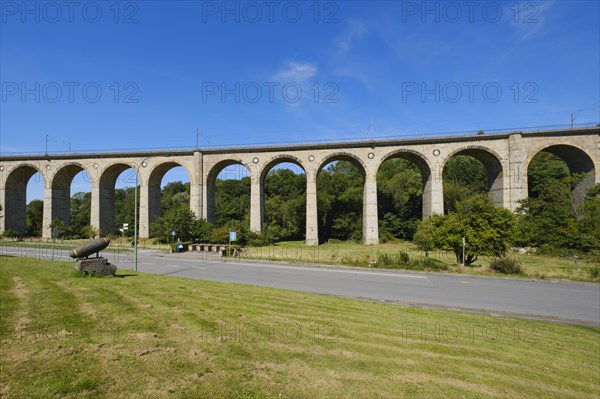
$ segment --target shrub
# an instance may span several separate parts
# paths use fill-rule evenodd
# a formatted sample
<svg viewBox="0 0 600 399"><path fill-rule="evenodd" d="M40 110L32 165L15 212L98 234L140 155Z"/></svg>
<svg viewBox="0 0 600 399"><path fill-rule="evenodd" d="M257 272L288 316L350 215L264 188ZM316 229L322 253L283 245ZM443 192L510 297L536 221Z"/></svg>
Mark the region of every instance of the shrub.
<svg viewBox="0 0 600 399"><path fill-rule="evenodd" d="M376 267L388 267L394 264L392 257L386 253L378 253L377 258L377 260L374 265Z"/></svg>
<svg viewBox="0 0 600 399"><path fill-rule="evenodd" d="M444 263L431 258L426 257L421 259L410 259L409 253L401 251L396 255L390 255L386 253L378 253L376 262L371 266L381 268L400 268L410 270L432 270L436 271L443 270L447 270L448 266Z"/></svg>
<svg viewBox="0 0 600 399"><path fill-rule="evenodd" d="M409 255L408 253L404 251L400 251L398 255L398 263L402 264L404 265L409 263L410 259Z"/></svg>
<svg viewBox="0 0 600 399"><path fill-rule="evenodd" d="M23 233L11 228L9 228L4 231L3 236L9 238L18 238L22 236L23 234Z"/></svg>
<svg viewBox="0 0 600 399"><path fill-rule="evenodd" d="M598 279L600 276L600 265L597 264L597 265L592 266L589 271L590 278L594 279Z"/></svg>
<svg viewBox="0 0 600 399"><path fill-rule="evenodd" d="M521 266L521 262L517 259L506 257L496 257L490 264L491 269L497 272L504 274L516 274L520 275L525 273L524 272Z"/></svg>

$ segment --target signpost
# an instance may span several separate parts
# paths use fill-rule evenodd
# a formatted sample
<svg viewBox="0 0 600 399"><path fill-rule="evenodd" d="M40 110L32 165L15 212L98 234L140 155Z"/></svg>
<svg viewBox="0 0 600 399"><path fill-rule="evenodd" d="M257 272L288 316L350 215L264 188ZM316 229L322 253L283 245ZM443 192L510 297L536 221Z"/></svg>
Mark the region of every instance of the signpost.
<svg viewBox="0 0 600 399"><path fill-rule="evenodd" d="M53 241L52 254L52 258L50 259L54 260L54 257L56 245L56 239L58 236L58 229L57 227L53 227L51 233Z"/></svg>
<svg viewBox="0 0 600 399"><path fill-rule="evenodd" d="M176 232L174 231L171 232L172 238L172 244L175 244L174 243L174 238L176 234ZM173 250L173 245L170 248L170 251L172 254Z"/></svg>
<svg viewBox="0 0 600 399"><path fill-rule="evenodd" d="M462 266L465 266L465 237L462 237Z"/></svg>
<svg viewBox="0 0 600 399"><path fill-rule="evenodd" d="M229 241L228 252L228 256L232 255L231 254L230 250L231 248L231 242L237 240L237 237L236 232L230 232L229 235Z"/></svg>

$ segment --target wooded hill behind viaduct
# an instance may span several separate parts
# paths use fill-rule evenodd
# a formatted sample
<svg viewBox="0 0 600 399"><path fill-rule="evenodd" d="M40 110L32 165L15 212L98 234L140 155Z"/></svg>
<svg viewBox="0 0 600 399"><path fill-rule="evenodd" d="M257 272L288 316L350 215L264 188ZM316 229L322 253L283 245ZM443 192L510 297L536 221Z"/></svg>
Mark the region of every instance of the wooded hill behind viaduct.
<svg viewBox="0 0 600 399"><path fill-rule="evenodd" d="M317 189L316 179L318 172L328 163L338 160L350 161L360 169L364 179L363 210L363 237L366 244L378 244L377 172L383 161L393 158L402 158L413 162L421 171L423 182L423 217L444 212L442 174L445 164L452 156L460 154L473 156L482 162L487 172L489 194L495 204L515 211L518 201L528 196L527 170L529 163L538 152L545 151L555 154L566 162L572 172L586 172L588 177L576 188L581 190L600 182L600 127L590 128L415 139L275 146L144 152L102 153L0 156L0 202L4 215L0 220L0 233L7 229L25 231L26 209L26 190L29 179L37 172L43 177L44 187L43 237L51 237L51 222L57 218L69 225L70 211L71 181L80 172L84 170L91 184L91 226L100 230L102 235L115 232L115 186L118 175L130 168L134 185L136 171L140 187L139 208L139 232L141 237L149 237L149 225L160 215L161 180L166 172L177 165L185 168L190 178L190 208L199 217L214 222L216 213L215 190L217 176L227 165L240 164L246 166L251 182L250 229L260 233L264 218L264 183L267 172L280 163L287 162L295 164L304 170L306 177L306 243L311 246L318 243Z"/></svg>

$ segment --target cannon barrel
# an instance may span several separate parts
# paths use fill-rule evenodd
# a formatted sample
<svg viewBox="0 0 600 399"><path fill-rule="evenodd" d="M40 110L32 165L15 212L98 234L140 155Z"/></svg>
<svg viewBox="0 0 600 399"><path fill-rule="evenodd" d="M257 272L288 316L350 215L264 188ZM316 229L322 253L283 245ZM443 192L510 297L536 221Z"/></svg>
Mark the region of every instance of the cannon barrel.
<svg viewBox="0 0 600 399"><path fill-rule="evenodd" d="M83 258L88 256L94 253L96 253L106 248L109 244L110 240L106 238L97 238L88 243L83 244L73 249L70 256L73 258Z"/></svg>

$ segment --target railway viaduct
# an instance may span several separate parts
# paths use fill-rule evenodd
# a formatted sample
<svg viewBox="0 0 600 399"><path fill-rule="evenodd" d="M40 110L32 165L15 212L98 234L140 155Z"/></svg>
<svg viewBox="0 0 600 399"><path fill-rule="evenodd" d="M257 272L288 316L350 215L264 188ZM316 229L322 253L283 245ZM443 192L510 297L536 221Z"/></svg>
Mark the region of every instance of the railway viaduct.
<svg viewBox="0 0 600 399"><path fill-rule="evenodd" d="M306 243L311 246L318 243L317 189L316 179L318 172L328 163L338 160L349 160L361 170L364 180L363 207L363 236L365 244L378 244L377 186L376 175L379 167L386 159L403 158L416 164L421 171L423 183L423 216L444 212L442 176L444 165L452 156L460 154L473 156L482 162L487 172L489 194L495 204L513 210L528 193L527 168L533 157L540 151L546 151L561 157L573 172L586 172L587 177L581 185L587 187L600 182L600 127L589 128L414 139L255 147L145 152L0 156L0 201L4 216L0 220L0 233L6 229L25 230L26 201L26 186L32 176L39 172L44 184L43 237L51 237L50 223L55 219L60 219L68 225L70 216L71 181L82 170L91 184L91 216L90 225L105 234L115 232L115 183L120 174L126 170L130 171L131 182L140 186L139 209L139 231L141 237L149 237L149 225L160 215L160 193L162 176L172 168L178 166L185 168L190 178L190 208L198 216L214 222L216 213L215 190L217 176L225 167L236 164L246 166L251 182L250 229L257 232L262 229L264 214L264 184L266 173L279 163L287 162L295 164L304 170L306 177Z"/></svg>

